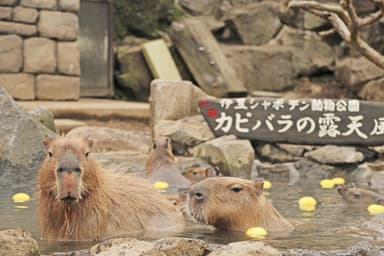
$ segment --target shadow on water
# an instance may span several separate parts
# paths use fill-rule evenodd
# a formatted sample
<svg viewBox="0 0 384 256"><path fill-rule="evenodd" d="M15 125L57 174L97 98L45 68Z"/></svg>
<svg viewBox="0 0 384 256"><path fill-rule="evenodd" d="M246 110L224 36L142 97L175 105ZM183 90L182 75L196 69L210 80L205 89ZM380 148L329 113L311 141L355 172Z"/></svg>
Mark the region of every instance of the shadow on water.
<svg viewBox="0 0 384 256"><path fill-rule="evenodd" d="M347 208L341 202L335 189L321 190L317 180L301 180L290 186L287 182L272 180L272 188L266 192L276 208L289 220L296 226L295 231L289 234L270 233L265 241L274 247L283 249L290 248L309 248L315 250L344 249L361 241L371 240L377 240L384 245L384 240L375 232L366 229L362 226L362 222L371 218L365 208ZM31 188L20 188L16 191L0 188L0 229L21 228L30 232L39 242L42 255L60 251L70 251L83 249L91 247L96 242L71 242L39 240L39 231L36 218L36 199ZM191 225L179 234L162 233L142 234L136 238L148 240L163 238L174 235L205 240L207 243L222 244L238 241L249 240L242 232L224 233L200 226ZM303 212L299 210L297 202L302 196L313 196L318 202L317 209L313 212ZM32 200L25 203L13 203L12 195L17 192L24 192L32 195Z"/></svg>

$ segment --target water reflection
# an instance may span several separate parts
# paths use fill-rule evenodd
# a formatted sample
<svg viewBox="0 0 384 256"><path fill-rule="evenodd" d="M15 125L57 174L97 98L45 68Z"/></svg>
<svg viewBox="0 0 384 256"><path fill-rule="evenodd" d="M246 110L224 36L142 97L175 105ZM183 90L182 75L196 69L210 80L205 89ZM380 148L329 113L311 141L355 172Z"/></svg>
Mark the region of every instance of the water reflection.
<svg viewBox="0 0 384 256"><path fill-rule="evenodd" d="M347 208L340 201L336 189L321 189L317 180L300 180L292 186L283 181L271 180L273 185L268 196L278 210L282 214L295 225L296 230L288 234L274 233L267 234L266 242L277 248L299 248L324 249L343 249L363 240L375 240L377 233L364 229L360 223L371 218L365 208ZM19 189L15 191L0 189L0 229L15 228L19 227L28 231L38 240L39 234L35 211L37 202L30 189ZM217 231L199 225L187 227L182 233L176 235L180 236L201 239L214 244L222 244L236 241L249 240L242 232L229 233ZM96 242L65 242L40 240L41 254L47 254L56 251L72 251L87 248ZM313 196L318 202L315 211L305 212L299 210L298 201L302 196ZM32 201L17 204L12 202L12 195L17 192L24 192L32 195ZM157 239L176 234L165 233L140 234L139 239Z"/></svg>

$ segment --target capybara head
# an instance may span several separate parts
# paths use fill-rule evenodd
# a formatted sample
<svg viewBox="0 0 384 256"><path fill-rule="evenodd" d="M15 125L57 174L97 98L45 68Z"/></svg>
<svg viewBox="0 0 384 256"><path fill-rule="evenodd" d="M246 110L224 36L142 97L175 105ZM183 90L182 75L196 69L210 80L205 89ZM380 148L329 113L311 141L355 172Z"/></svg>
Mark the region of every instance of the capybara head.
<svg viewBox="0 0 384 256"><path fill-rule="evenodd" d="M231 177L210 177L192 185L188 193L187 202L189 213L200 223L213 225L217 228L224 230L243 231L255 225L270 229L291 229L292 225L283 218L272 206L263 193L263 179L257 179L254 181Z"/></svg>
<svg viewBox="0 0 384 256"><path fill-rule="evenodd" d="M344 202L350 205L363 206L365 206L371 204L384 204L384 197L381 195L375 192L366 189L358 188L355 187L353 183L349 185L338 185L337 187L337 191L342 198Z"/></svg>
<svg viewBox="0 0 384 256"><path fill-rule="evenodd" d="M187 169L183 174L183 175L193 183L195 183L204 179L208 177L214 177L219 175L220 173L218 167L202 166L198 166L200 167L192 167Z"/></svg>
<svg viewBox="0 0 384 256"><path fill-rule="evenodd" d="M45 180L40 180L40 186L44 186L46 190L44 191L49 191L58 200L80 200L88 191L87 190L86 181L91 178L92 174L86 172L91 168L87 168L89 154L93 143L90 138L76 139L67 139L60 137L53 139L47 136L45 137L44 144L47 151L47 155L43 163L43 167L40 171L40 178Z"/></svg>

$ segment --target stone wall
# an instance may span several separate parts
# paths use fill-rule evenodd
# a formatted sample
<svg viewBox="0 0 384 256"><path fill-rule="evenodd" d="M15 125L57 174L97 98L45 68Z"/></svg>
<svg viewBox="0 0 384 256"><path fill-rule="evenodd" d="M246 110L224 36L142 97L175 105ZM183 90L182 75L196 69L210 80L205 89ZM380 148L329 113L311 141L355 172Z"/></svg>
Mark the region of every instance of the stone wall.
<svg viewBox="0 0 384 256"><path fill-rule="evenodd" d="M26 100L75 100L79 98L80 82L80 55L78 47L79 24L78 13L80 6L80 0L0 0L0 83L15 99Z"/></svg>

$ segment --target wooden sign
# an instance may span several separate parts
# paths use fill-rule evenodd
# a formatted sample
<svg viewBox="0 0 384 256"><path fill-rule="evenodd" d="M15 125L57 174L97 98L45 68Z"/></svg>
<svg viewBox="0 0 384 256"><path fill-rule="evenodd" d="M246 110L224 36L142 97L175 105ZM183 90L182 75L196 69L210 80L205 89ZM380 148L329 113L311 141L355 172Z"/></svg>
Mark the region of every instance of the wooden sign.
<svg viewBox="0 0 384 256"><path fill-rule="evenodd" d="M283 99L261 98L238 98L236 99L204 99L200 101L200 110L213 133L217 136L233 134L240 138L271 142L302 144L324 144L347 145L384 145L384 104L367 102L351 99Z"/></svg>

